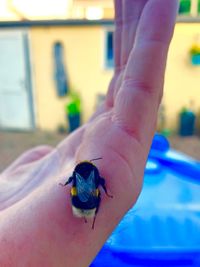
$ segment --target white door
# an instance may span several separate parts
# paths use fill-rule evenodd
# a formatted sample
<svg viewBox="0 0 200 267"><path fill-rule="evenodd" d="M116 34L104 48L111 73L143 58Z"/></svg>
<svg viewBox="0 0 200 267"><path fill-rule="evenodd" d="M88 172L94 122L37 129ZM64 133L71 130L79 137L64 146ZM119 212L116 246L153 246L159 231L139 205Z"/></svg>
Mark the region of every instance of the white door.
<svg viewBox="0 0 200 267"><path fill-rule="evenodd" d="M18 129L27 130L33 128L33 110L30 77L30 69L28 55L29 57L28 48L28 41L27 34L23 32L19 31L13 32L0 32L0 127L7 129Z"/></svg>

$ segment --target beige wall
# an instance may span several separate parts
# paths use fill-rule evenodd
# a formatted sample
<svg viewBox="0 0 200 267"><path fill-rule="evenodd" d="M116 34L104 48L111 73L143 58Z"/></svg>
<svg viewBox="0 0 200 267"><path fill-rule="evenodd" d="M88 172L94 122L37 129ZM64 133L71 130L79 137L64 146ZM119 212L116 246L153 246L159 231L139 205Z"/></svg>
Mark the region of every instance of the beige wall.
<svg viewBox="0 0 200 267"><path fill-rule="evenodd" d="M104 54L104 27L100 26L79 26L74 27L64 26L63 27L35 28L31 28L31 44L34 86L34 91L36 111L36 122L38 127L42 129L51 130L56 129L59 124L65 122L64 106L67 100L66 98L57 98L53 76L53 44L57 41L62 41L65 48L65 61L67 65L70 83L73 88L80 93L83 105L83 114L84 120L87 120L94 110L95 106L96 97L98 93L105 93L113 71L106 70L103 66ZM166 109L167 126L172 128L176 126L176 120L178 111L184 106L188 106L190 101L193 100L195 109L200 108L200 67L194 67L189 63L188 52L191 46L200 34L200 24L182 24L178 23L176 27L175 32L170 51L167 67L165 87L165 92L163 102Z"/></svg>
<svg viewBox="0 0 200 267"><path fill-rule="evenodd" d="M173 40L172 41L169 53L166 75L165 86L165 91L163 101L163 103L166 109L167 125L169 127L175 129L177 128L177 114L183 106L190 107L190 102L193 101L192 105L195 111L200 110L200 66L193 66L190 62L189 51L192 45L199 42L200 46L200 24L181 24L181 23L176 26Z"/></svg>
<svg viewBox="0 0 200 267"><path fill-rule="evenodd" d="M65 61L67 66L70 83L73 89L80 93L83 106L83 117L84 121L88 119L90 115L94 111L97 93L105 93L113 71L103 69L104 49L104 30L100 27L88 27L61 27L35 28L31 30L32 61L34 77L34 90L36 109L36 123L39 128L43 129L52 130L56 129L58 125L65 122L64 106L67 101L67 98L57 98L53 76L53 45L55 41L62 41L65 48Z"/></svg>

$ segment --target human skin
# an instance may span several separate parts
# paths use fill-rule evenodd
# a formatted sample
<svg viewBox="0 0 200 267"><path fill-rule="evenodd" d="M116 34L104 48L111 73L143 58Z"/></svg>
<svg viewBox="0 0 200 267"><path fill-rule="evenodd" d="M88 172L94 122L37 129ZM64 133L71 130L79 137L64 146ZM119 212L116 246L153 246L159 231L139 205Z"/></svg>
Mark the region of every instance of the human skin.
<svg viewBox="0 0 200 267"><path fill-rule="evenodd" d="M85 267L89 265L120 220L130 207L134 205L141 191L146 160L155 130L157 114L162 95L166 61L168 50L174 27L178 4L176 0L115 0L116 20L115 45L115 67L114 76L109 87L105 102L102 106L86 124L69 136L55 148L44 146L32 149L21 156L7 169L0 175L0 267L67 267ZM74 218L72 214L69 191L70 187L60 187L59 182L64 183L71 174L76 164L81 161L93 159L99 157L103 159L95 162L102 177L105 177L108 191L113 195L113 199L107 197L102 190L102 200L93 231L91 228L91 220L86 224L82 219Z"/></svg>

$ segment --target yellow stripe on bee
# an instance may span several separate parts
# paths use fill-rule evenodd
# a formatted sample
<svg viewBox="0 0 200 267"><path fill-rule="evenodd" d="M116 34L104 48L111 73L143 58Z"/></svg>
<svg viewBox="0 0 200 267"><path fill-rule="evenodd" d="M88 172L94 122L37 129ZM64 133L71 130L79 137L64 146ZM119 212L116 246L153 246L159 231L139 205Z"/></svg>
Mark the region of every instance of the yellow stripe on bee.
<svg viewBox="0 0 200 267"><path fill-rule="evenodd" d="M99 189L96 189L95 192L95 196L98 196L99 194Z"/></svg>
<svg viewBox="0 0 200 267"><path fill-rule="evenodd" d="M77 191L76 187L72 187L71 190L71 194L72 196L76 196L77 195Z"/></svg>
<svg viewBox="0 0 200 267"><path fill-rule="evenodd" d="M72 187L71 190L71 194L72 196L76 196L77 195L77 191L76 187ZM98 197L99 195L99 189L96 189L93 194L95 194L93 195Z"/></svg>

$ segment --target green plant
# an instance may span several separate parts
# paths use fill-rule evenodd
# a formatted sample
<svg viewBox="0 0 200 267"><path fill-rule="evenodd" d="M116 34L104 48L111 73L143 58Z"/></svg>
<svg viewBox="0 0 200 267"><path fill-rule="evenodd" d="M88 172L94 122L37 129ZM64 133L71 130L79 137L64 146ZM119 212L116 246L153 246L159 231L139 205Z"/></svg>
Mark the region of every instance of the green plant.
<svg viewBox="0 0 200 267"><path fill-rule="evenodd" d="M81 103L80 98L78 94L79 93L71 92L70 92L67 103L65 106L65 110L67 114L73 115L81 112Z"/></svg>
<svg viewBox="0 0 200 267"><path fill-rule="evenodd" d="M196 44L195 44L191 47L190 51L189 51L191 56L198 55L200 55L200 46Z"/></svg>

